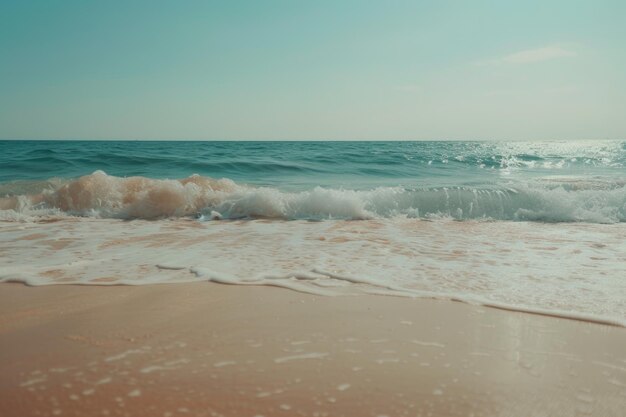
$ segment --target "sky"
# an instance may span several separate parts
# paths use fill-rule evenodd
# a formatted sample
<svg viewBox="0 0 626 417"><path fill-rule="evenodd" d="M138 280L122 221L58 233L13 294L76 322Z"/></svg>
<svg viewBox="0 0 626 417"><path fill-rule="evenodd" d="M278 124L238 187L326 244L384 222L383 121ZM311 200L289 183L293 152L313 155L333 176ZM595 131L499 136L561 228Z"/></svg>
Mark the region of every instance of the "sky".
<svg viewBox="0 0 626 417"><path fill-rule="evenodd" d="M626 139L626 0L431 1L354 1L350 0L284 1L146 1L0 0L0 139L375 140L463 140Z"/></svg>

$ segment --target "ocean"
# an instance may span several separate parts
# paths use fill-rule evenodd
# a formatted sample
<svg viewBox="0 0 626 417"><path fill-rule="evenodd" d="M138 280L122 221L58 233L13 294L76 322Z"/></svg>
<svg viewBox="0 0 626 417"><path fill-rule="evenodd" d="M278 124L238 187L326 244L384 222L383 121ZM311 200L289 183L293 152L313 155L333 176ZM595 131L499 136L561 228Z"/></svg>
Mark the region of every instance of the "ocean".
<svg viewBox="0 0 626 417"><path fill-rule="evenodd" d="M136 285L197 281L210 281L238 285L268 285L329 296L365 293L393 296L449 299L509 309L626 325L626 141L472 142L286 142L0 141L0 281L16 281L34 285Z"/></svg>

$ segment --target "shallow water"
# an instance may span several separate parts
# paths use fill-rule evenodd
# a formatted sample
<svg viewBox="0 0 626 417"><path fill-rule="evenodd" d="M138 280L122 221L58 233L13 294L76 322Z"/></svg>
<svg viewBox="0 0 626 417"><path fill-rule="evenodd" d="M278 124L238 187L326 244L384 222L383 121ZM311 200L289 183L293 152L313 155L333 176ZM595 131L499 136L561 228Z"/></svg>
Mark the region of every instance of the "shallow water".
<svg viewBox="0 0 626 417"><path fill-rule="evenodd" d="M96 285L135 285L198 281L207 281L243 285L269 285L322 295L349 295L362 293L415 297L454 299L478 304L500 306L626 324L626 282L624 273L626 262L626 224L606 225L575 223L549 224L522 222L499 222L398 219L324 222L263 220L198 222L193 220L130 221L79 218L46 223L0 222L2 237L0 244L0 280L25 282L31 285L69 284Z"/></svg>

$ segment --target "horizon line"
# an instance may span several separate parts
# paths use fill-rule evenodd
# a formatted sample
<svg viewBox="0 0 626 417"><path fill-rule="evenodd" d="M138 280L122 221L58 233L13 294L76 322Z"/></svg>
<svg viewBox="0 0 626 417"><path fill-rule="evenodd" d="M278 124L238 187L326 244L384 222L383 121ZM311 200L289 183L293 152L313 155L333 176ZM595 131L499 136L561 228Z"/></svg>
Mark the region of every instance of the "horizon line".
<svg viewBox="0 0 626 417"><path fill-rule="evenodd" d="M19 141L28 142L45 141L56 142L69 141L80 142L78 141L101 142L459 142L463 141L470 142L500 141L517 142L550 141L594 141L598 140L613 141L625 141L626 138L527 138L523 139L491 138L467 138L415 139L332 139L328 138L318 139L234 139L191 139L185 138L173 139L169 138L165 139L151 139L143 138L139 139L129 138L109 138L105 139L97 138L0 138L0 141L10 141L15 142Z"/></svg>

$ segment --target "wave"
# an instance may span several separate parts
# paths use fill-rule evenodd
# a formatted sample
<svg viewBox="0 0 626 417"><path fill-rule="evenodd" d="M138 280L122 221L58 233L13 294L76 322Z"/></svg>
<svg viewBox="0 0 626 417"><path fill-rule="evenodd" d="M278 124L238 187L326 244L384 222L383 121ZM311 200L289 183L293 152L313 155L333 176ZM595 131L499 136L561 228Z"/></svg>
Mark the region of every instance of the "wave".
<svg viewBox="0 0 626 417"><path fill-rule="evenodd" d="M381 187L369 190L351 190L316 187L306 191L288 192L268 187L254 187L238 184L229 179L216 179L194 175L184 179L170 180L152 179L144 177L116 177L99 170L91 174L72 180L51 179L43 182L20 184L12 183L0 185L0 194L10 195L0 199L0 220L17 220L52 214L127 219L152 219L190 216L206 219L270 218L275 219L362 219L402 217L430 219L438 217L448 217L460 220L477 219L564 222L614 223L626 221L626 182L600 179L546 178L530 182L484 187L447 187L427 188ZM39 193L31 193L38 186L46 189ZM27 192L19 195L20 187Z"/></svg>

